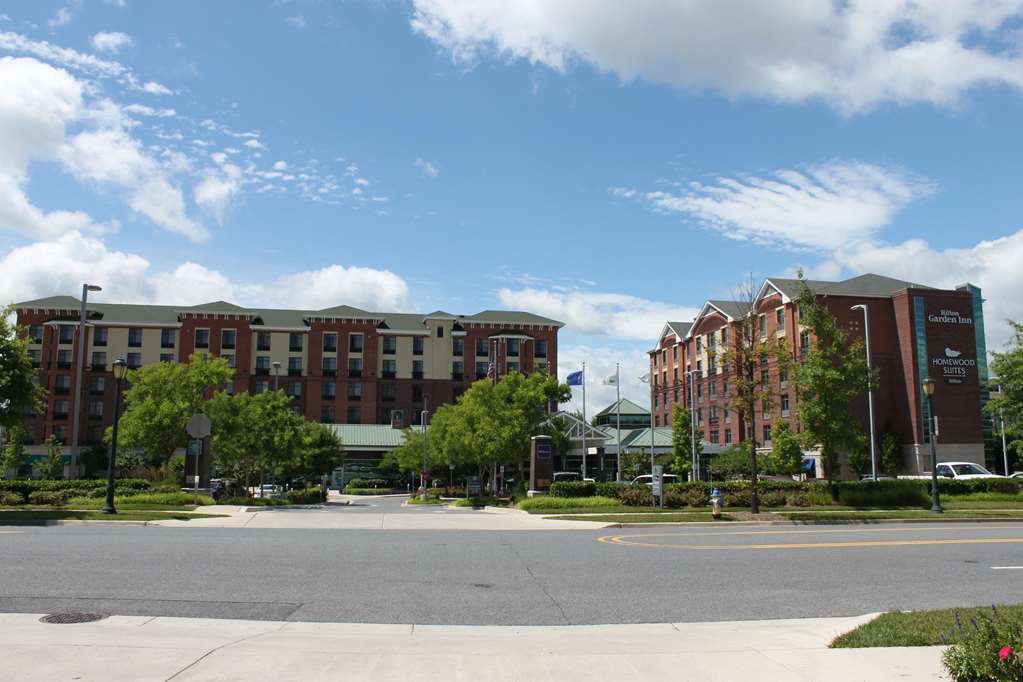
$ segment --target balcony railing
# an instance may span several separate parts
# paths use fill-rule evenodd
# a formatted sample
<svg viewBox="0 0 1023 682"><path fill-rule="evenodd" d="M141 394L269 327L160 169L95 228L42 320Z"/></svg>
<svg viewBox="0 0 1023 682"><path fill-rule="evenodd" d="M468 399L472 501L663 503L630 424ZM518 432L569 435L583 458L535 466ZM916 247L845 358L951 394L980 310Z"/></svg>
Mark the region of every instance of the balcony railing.
<svg viewBox="0 0 1023 682"><path fill-rule="evenodd" d="M265 376L270 374L270 369L266 367L255 367L255 374L258 376Z"/></svg>
<svg viewBox="0 0 1023 682"><path fill-rule="evenodd" d="M337 345L333 345L329 346L324 346L323 351L323 352L332 353L336 353L338 348Z"/></svg>
<svg viewBox="0 0 1023 682"><path fill-rule="evenodd" d="M302 352L303 348L301 345L289 345L289 352Z"/></svg>
<svg viewBox="0 0 1023 682"><path fill-rule="evenodd" d="M396 372L392 371L384 371L381 373L381 377L385 379L392 379L396 378Z"/></svg>
<svg viewBox="0 0 1023 682"><path fill-rule="evenodd" d="M161 341L161 348L168 349L172 349L176 346L175 345L174 341Z"/></svg>
<svg viewBox="0 0 1023 682"><path fill-rule="evenodd" d="M288 376L302 376L302 368L296 368L292 367L288 369Z"/></svg>
<svg viewBox="0 0 1023 682"><path fill-rule="evenodd" d="M268 352L272 349L271 348L269 344L257 344L257 351L264 352Z"/></svg>
<svg viewBox="0 0 1023 682"><path fill-rule="evenodd" d="M336 368L322 368L321 372L323 376L330 376L332 377L337 375L337 372Z"/></svg>
<svg viewBox="0 0 1023 682"><path fill-rule="evenodd" d="M353 378L358 378L362 377L362 369L353 369L349 368L348 373L348 377Z"/></svg>

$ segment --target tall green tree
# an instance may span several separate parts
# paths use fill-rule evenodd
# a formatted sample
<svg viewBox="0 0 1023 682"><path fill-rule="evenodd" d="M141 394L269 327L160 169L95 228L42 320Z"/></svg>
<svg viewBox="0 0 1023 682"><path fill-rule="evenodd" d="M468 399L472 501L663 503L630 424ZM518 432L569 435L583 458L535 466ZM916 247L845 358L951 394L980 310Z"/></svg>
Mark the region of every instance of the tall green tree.
<svg viewBox="0 0 1023 682"><path fill-rule="evenodd" d="M125 393L125 412L119 423L119 449L140 448L153 463L163 464L177 448L186 447L188 436L186 430L187 421L193 415L202 411L214 392L224 386L235 374L225 359L196 354L191 356L188 363L156 363L128 372L129 389Z"/></svg>
<svg viewBox="0 0 1023 682"><path fill-rule="evenodd" d="M7 441L0 452L0 476L6 476L10 470L13 476L18 476L20 471L27 461L23 443L25 435L24 428L20 422L15 422L13 426L6 430Z"/></svg>
<svg viewBox="0 0 1023 682"><path fill-rule="evenodd" d="M773 337L762 337L760 333L760 321L756 306L758 290L751 276L739 286L735 299L741 312L739 318L733 326L735 332L731 341L722 353L722 366L728 369L732 391L729 407L737 412L744 426L749 460L749 474L751 482L751 508L753 513L759 513L759 466L757 450L758 442L755 430L756 407L770 408L774 405L775 387L761 370L773 363L777 367L787 367L791 357L783 341Z"/></svg>
<svg viewBox="0 0 1023 682"><path fill-rule="evenodd" d="M47 480L58 480L63 478L64 466L60 441L52 434L43 442L46 448L46 458L40 467L40 472L43 478Z"/></svg>
<svg viewBox="0 0 1023 682"><path fill-rule="evenodd" d="M772 448L770 462L770 469L779 474L793 475L799 473L802 469L802 450L798 436L793 432L789 423L783 420L777 420L772 427Z"/></svg>
<svg viewBox="0 0 1023 682"><path fill-rule="evenodd" d="M809 334L809 347L794 368L797 398L796 413L803 429L804 443L808 448L819 446L827 478L832 488L838 471L837 456L840 449L853 450L862 442L863 432L858 419L851 410L853 400L865 394L872 384L872 375L867 365L864 344L859 340L850 342L846 334L828 308L819 300L799 273L801 292L798 299L799 321Z"/></svg>
<svg viewBox="0 0 1023 682"><path fill-rule="evenodd" d="M0 429L9 430L24 423L26 416L43 410L46 392L37 382L38 372L32 365L28 350L29 339L23 334L19 335L17 327L9 322L13 314L13 307L6 307L0 311Z"/></svg>
<svg viewBox="0 0 1023 682"><path fill-rule="evenodd" d="M308 479L315 479L329 474L340 465L344 455L343 443L336 431L327 425L310 421L304 421L301 430L301 437L300 456L296 472Z"/></svg>
<svg viewBox="0 0 1023 682"><path fill-rule="evenodd" d="M902 459L902 453L900 444L897 436L892 431L886 431L882 436L880 442L879 469L881 473L888 476L895 477L898 473Z"/></svg>
<svg viewBox="0 0 1023 682"><path fill-rule="evenodd" d="M692 469L693 453L692 415L689 410L676 403L672 409L672 425L671 429L672 445L672 472L680 476L687 476ZM697 456L702 455L702 438L695 438Z"/></svg>
<svg viewBox="0 0 1023 682"><path fill-rule="evenodd" d="M1002 353L993 353L991 368L1001 390L988 404L988 409L996 421L996 425L1004 419L1006 437L1010 447L1019 453L1023 447L1023 323L1009 320L1014 333Z"/></svg>

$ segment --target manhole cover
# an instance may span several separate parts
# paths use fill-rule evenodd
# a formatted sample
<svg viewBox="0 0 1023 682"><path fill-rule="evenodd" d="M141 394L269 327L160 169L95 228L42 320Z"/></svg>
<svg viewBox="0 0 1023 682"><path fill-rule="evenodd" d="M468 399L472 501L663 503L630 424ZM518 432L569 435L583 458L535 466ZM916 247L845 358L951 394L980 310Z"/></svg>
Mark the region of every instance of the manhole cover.
<svg viewBox="0 0 1023 682"><path fill-rule="evenodd" d="M41 622L52 624L68 624L92 622L107 618L108 616L104 614L73 612L61 613L48 615L41 618Z"/></svg>

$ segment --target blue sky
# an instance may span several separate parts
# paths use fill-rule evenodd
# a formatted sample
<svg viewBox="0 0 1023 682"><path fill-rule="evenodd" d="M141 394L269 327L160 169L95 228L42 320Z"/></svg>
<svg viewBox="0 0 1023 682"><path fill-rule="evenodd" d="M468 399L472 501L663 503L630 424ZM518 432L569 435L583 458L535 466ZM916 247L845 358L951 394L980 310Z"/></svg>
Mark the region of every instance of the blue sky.
<svg viewBox="0 0 1023 682"><path fill-rule="evenodd" d="M996 345L1006 338L1004 318L1023 314L1016 292L1021 281L1019 122L1023 117L1019 3L824 3L706 4L652 0L643 7L611 0L350 2L304 1L150 3L139 0L12 1L0 10L0 294L7 301L75 291L84 279L100 280L108 300L190 303L224 297L246 305L321 307L341 303L368 307L469 312L498 307L525 308L563 320L561 374L587 359L593 381L622 362L625 394L645 396L635 379L664 320L691 316L706 297L726 297L747 273L759 278L804 268L817 277L836 277L871 271L942 286L974 281L988 295L989 335ZM590 409L609 399L609 389L592 387Z"/></svg>

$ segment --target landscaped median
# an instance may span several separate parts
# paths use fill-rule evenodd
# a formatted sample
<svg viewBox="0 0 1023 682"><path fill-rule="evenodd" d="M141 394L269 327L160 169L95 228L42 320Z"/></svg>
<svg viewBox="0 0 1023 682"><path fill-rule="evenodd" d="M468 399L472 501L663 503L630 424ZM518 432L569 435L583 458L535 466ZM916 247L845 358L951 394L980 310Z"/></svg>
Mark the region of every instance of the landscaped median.
<svg viewBox="0 0 1023 682"><path fill-rule="evenodd" d="M833 648L908 647L944 645L950 647L942 654L943 662L952 679L958 682L1015 681L1023 680L1023 605L980 607L908 612L889 612L836 638L831 644Z"/></svg>

